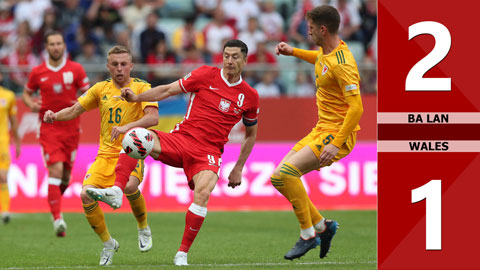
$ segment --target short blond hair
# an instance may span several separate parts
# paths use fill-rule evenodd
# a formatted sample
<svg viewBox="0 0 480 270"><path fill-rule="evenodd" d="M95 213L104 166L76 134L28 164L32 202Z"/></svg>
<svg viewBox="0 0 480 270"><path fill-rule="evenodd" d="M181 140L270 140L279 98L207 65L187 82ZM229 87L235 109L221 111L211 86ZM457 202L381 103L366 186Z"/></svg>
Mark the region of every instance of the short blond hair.
<svg viewBox="0 0 480 270"><path fill-rule="evenodd" d="M130 51L126 46L120 45L116 45L108 51L108 53L107 57L111 55L112 54L120 54L127 53L130 57L132 61L133 59L133 58Z"/></svg>

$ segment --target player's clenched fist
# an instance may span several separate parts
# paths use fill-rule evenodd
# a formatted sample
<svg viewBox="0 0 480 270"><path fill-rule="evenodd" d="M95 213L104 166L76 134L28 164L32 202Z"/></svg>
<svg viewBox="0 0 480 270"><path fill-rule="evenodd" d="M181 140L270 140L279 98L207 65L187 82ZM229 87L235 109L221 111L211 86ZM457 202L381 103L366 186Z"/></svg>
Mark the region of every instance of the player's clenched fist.
<svg viewBox="0 0 480 270"><path fill-rule="evenodd" d="M49 123L53 123L55 119L55 113L53 111L49 110L47 111L46 111L43 118L44 122Z"/></svg>
<svg viewBox="0 0 480 270"><path fill-rule="evenodd" d="M122 88L121 91L121 96L127 101L132 102L136 102L137 97L134 93L130 88Z"/></svg>
<svg viewBox="0 0 480 270"><path fill-rule="evenodd" d="M275 49L275 53L278 55L282 54L283 55L292 55L293 53L293 47L284 42L280 42L276 47Z"/></svg>

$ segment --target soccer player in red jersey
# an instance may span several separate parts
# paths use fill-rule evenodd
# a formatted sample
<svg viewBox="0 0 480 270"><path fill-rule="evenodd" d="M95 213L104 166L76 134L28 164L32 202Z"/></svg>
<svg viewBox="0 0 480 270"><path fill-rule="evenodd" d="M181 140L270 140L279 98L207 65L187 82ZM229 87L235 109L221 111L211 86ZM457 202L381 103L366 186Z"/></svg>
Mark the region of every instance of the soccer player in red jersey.
<svg viewBox="0 0 480 270"><path fill-rule="evenodd" d="M79 118L64 122L42 123L43 115L48 108L57 111L75 104L77 97L77 92L89 89L89 80L82 66L68 59L65 53L65 45L63 37L60 32L53 31L46 34L44 40L46 49L48 53L48 60L33 69L25 86L22 97L25 104L34 112L39 112L40 125L39 134L39 139L48 172L48 201L54 222L54 229L57 236L64 237L67 226L61 214L61 198L69 183L71 171L74 162L79 141ZM33 95L35 91L40 91L41 100L34 100Z"/></svg>
<svg viewBox="0 0 480 270"><path fill-rule="evenodd" d="M157 86L137 96L128 88L122 90L122 96L130 102L151 101L158 101L184 92L191 94L187 112L183 120L169 133L154 130L150 131L154 138L154 148L150 154L153 158L171 166L183 168L189 182L189 186L194 192L194 199L187 212L184 233L180 247L174 259L174 265L187 265L187 254L206 216L208 199L217 182L223 148L228 139L228 135L235 124L242 119L245 126L245 136L239 157L229 176L229 186L233 188L241 184L241 176L244 165L253 147L257 132L257 116L259 109L259 97L257 91L248 85L241 77L242 70L245 64L248 50L247 46L241 40L230 40L225 43L223 50L223 59L224 65L222 69L208 66L202 66L188 74L181 79L170 84ZM138 161L124 154L120 154L116 169L116 179L115 184L112 188L104 189L89 189L94 198L98 198L115 208L121 207L123 193L128 177Z"/></svg>

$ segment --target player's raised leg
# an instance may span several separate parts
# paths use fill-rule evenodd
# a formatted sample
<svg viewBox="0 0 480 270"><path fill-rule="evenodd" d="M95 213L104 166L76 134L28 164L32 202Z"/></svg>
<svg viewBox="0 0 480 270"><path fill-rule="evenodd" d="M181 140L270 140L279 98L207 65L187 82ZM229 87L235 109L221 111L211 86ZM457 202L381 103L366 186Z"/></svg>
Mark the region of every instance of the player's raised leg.
<svg viewBox="0 0 480 270"><path fill-rule="evenodd" d="M140 181L138 177L132 175L129 180L125 189L125 194L130 204L131 210L137 221L138 237L138 244L140 252L146 252L150 250L153 246L152 235L150 228L147 221L147 211L144 197L138 188ZM144 163L142 159L141 162L138 162L139 166L134 170L138 170L137 174L143 172L144 168Z"/></svg>
<svg viewBox="0 0 480 270"><path fill-rule="evenodd" d="M288 196L288 198L292 205L295 213L300 224L301 229L300 238L292 249L285 255L285 259L294 259L302 256L311 249L316 247L320 241L313 226L312 217L310 213L310 201L303 185L300 179L304 171L309 171L320 166L319 165L318 161L312 150L308 147L304 147L292 156L281 166L280 173L280 178L284 183Z"/></svg>
<svg viewBox="0 0 480 270"><path fill-rule="evenodd" d="M310 200L301 182L300 177L305 173L320 167L316 153L314 153L311 147L308 146L301 149L286 162L281 167L280 175L286 186L288 191L289 199L293 207L301 228L301 236L295 247L285 255L285 259L294 259L302 256L310 249L308 244L304 241L312 238L312 232L314 237L323 240L321 244L320 257L323 258L329 250L331 241L336 232L338 225L335 221L326 221L323 217L319 219L318 216L314 222L310 213L314 212L318 212ZM302 242L303 246L298 244ZM317 154L322 153L320 150Z"/></svg>
<svg viewBox="0 0 480 270"><path fill-rule="evenodd" d="M113 260L113 256L115 252L119 249L119 245L117 241L112 238L106 225L104 214L98 203L90 198L86 193L86 188L93 187L93 186L86 185L83 188L80 195L82 200L85 215L91 227L94 231L99 237L103 243L104 247L101 253L99 265L108 265L112 264Z"/></svg>
<svg viewBox="0 0 480 270"><path fill-rule="evenodd" d="M188 265L187 256L189 250L198 233L200 230L207 213L207 205L209 197L215 186L218 180L218 175L212 171L208 170L203 170L192 177L195 185L194 194L194 201L190 206L186 214L184 234L183 235L181 244L174 259L174 265Z"/></svg>
<svg viewBox="0 0 480 270"><path fill-rule="evenodd" d="M87 188L87 194L94 200L99 200L104 202L111 206L114 210L120 208L122 204L123 192L124 191L130 176L137 166L138 160L127 155L123 149L120 153L115 169L116 176L114 185L110 188L101 189L97 188ZM160 142L158 137L156 133L149 130L150 134L152 134L154 141L154 146L150 155L156 160L161 152Z"/></svg>

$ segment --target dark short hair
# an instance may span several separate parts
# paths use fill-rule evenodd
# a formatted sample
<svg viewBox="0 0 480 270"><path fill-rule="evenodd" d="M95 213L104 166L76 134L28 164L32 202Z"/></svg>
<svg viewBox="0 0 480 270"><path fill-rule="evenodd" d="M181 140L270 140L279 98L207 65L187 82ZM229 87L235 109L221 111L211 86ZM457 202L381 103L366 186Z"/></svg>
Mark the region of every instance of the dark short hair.
<svg viewBox="0 0 480 270"><path fill-rule="evenodd" d="M63 36L61 32L55 30L51 30L51 31L46 32L44 36L44 43L47 44L48 40L49 37L54 35L58 35L62 36L62 40L63 38Z"/></svg>
<svg viewBox="0 0 480 270"><path fill-rule="evenodd" d="M246 44L244 42L240 40L235 39L233 40L229 40L224 44L223 51L225 51L225 48L230 47L235 47L239 48L246 59L248 52L248 48Z"/></svg>
<svg viewBox="0 0 480 270"><path fill-rule="evenodd" d="M324 25L328 30L329 33L334 34L338 33L340 22L340 16L336 8L332 6L328 5L322 5L316 7L306 13L306 18L312 21L315 25L320 26Z"/></svg>

